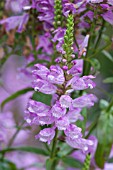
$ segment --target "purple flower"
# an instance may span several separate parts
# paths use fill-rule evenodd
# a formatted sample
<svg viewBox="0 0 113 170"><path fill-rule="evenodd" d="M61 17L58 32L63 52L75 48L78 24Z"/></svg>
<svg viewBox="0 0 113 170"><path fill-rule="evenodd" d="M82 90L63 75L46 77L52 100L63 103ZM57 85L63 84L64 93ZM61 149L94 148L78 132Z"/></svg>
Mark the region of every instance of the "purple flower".
<svg viewBox="0 0 113 170"><path fill-rule="evenodd" d="M85 39L84 40L79 46L79 57L81 57L81 56L86 54L87 48L86 50L87 45L88 47L89 35L86 35Z"/></svg>
<svg viewBox="0 0 113 170"><path fill-rule="evenodd" d="M38 77L42 78L42 79L47 81L48 83L55 84L63 84L65 80L64 76L64 72L63 71L58 65L54 66L52 66L54 65L50 66L50 70L44 66L40 64L37 64L35 65L37 69L33 71L33 75L36 75ZM39 81L37 78L36 82ZM42 81L41 79L40 81ZM45 83L46 85L46 82Z"/></svg>
<svg viewBox="0 0 113 170"><path fill-rule="evenodd" d="M36 92L38 90L39 91L46 94L55 94L57 90L57 87L56 86L52 84L47 82L47 81L41 79L37 79L35 80L34 80L33 84L33 88L34 88Z"/></svg>
<svg viewBox="0 0 113 170"><path fill-rule="evenodd" d="M67 71L67 75L68 74L74 75L73 76L81 73L81 71L76 65L75 63L74 67L73 65L71 69Z"/></svg>
<svg viewBox="0 0 113 170"><path fill-rule="evenodd" d="M29 0L17 0L19 1L11 0L6 0L5 6L6 10L10 10L15 13L18 13L22 12L23 7L27 6L28 4L29 6Z"/></svg>
<svg viewBox="0 0 113 170"><path fill-rule="evenodd" d="M53 116L52 116L50 112L47 116L38 117L38 121L40 125L48 125L54 123L54 121L55 121Z"/></svg>
<svg viewBox="0 0 113 170"><path fill-rule="evenodd" d="M47 67L42 65L43 64L37 64L35 65L36 69L32 71L34 72L32 72L34 76L35 75L37 76L35 77L40 77L42 79L46 80L47 79L47 75L48 73L49 75L50 71Z"/></svg>
<svg viewBox="0 0 113 170"><path fill-rule="evenodd" d="M108 0L108 4L109 4L113 6L113 0Z"/></svg>
<svg viewBox="0 0 113 170"><path fill-rule="evenodd" d="M17 26L18 28L17 32L22 32L24 28L24 25L27 24L29 18L29 14L25 13L23 15L19 16L14 16L1 20L0 19L0 24L5 24L6 30L9 31L16 28Z"/></svg>
<svg viewBox="0 0 113 170"><path fill-rule="evenodd" d="M39 15L38 17L40 21L45 21L46 22L52 26L53 25L54 13L54 7L53 7L54 5L54 1L52 0L40 0L36 1L36 4L35 4L37 11L38 9Z"/></svg>
<svg viewBox="0 0 113 170"><path fill-rule="evenodd" d="M34 125L32 124L39 125L38 117L37 114L30 112L26 110L25 113L25 118L24 118L29 125Z"/></svg>
<svg viewBox="0 0 113 170"><path fill-rule="evenodd" d="M62 69L57 65L55 66L50 66L50 72L47 76L48 81L54 84L59 84L59 85L64 83L65 79L64 77L64 73Z"/></svg>
<svg viewBox="0 0 113 170"><path fill-rule="evenodd" d="M70 124L66 130L64 132L67 137L73 139L77 139L81 137L82 137L82 132L81 134L82 129L73 124Z"/></svg>
<svg viewBox="0 0 113 170"><path fill-rule="evenodd" d="M63 108L69 108L71 106L72 102L72 98L68 95L62 95L59 100L60 103Z"/></svg>
<svg viewBox="0 0 113 170"><path fill-rule="evenodd" d="M51 112L53 116L53 117L58 118L59 118L65 115L66 113L66 108L63 108L60 103L61 102L57 101L56 104L54 104L51 110Z"/></svg>
<svg viewBox="0 0 113 170"><path fill-rule="evenodd" d="M84 4L85 6L85 0L81 0L77 1L77 4L76 2L72 3L68 0L63 0L63 12L66 17L67 17L70 12L74 13L72 14L78 13L84 10L85 9Z"/></svg>
<svg viewBox="0 0 113 170"><path fill-rule="evenodd" d="M69 125L69 119L65 116L63 117L62 117L55 121L55 124L59 131L60 130L66 130L66 129Z"/></svg>
<svg viewBox="0 0 113 170"><path fill-rule="evenodd" d="M50 112L45 116L38 116L37 114L29 112L30 111L25 111L26 115L25 118L26 122L30 125L34 125L32 124L37 125L48 125L53 123L54 122L54 118L51 114Z"/></svg>
<svg viewBox="0 0 113 170"><path fill-rule="evenodd" d="M113 12L112 11L108 11L105 13L100 15L104 18L104 20L108 22L112 25L113 25Z"/></svg>
<svg viewBox="0 0 113 170"><path fill-rule="evenodd" d="M83 130L75 125L71 124L69 126L64 132L66 136L66 141L71 147L80 149L84 152L88 151L89 147L91 150L91 145L92 147L94 143L92 142L94 141L84 139L82 138L82 134L81 131Z"/></svg>
<svg viewBox="0 0 113 170"><path fill-rule="evenodd" d="M47 112L50 112L50 106L48 106L40 102L34 101L35 100L30 100L28 104L28 110L31 114L32 113L36 114L41 117L41 116L45 116L49 113Z"/></svg>
<svg viewBox="0 0 113 170"><path fill-rule="evenodd" d="M96 3L100 3L104 1L102 0L87 0L87 2Z"/></svg>
<svg viewBox="0 0 113 170"><path fill-rule="evenodd" d="M49 55L53 54L53 49L52 44L50 40L51 39L51 35L48 33L43 34L45 35L40 35L39 38L39 43L36 49L39 50L41 48L43 49L41 50L45 53L49 54Z"/></svg>
<svg viewBox="0 0 113 170"><path fill-rule="evenodd" d="M95 95L91 94L87 94L85 95L84 95L73 100L72 103L73 107L76 108L90 107L94 105L95 102L97 102L97 97Z"/></svg>
<svg viewBox="0 0 113 170"><path fill-rule="evenodd" d="M66 30L66 29L60 27L53 32L54 34L54 38L52 40L53 42L57 42L57 43L56 47L57 51L61 52L63 55L64 51L62 46L64 43L64 37Z"/></svg>
<svg viewBox="0 0 113 170"><path fill-rule="evenodd" d="M84 152L88 152L89 147L91 147L92 145L92 148L94 143L90 140L88 140L81 138L74 139L67 137L66 136L66 141L71 147L75 148L80 149Z"/></svg>
<svg viewBox="0 0 113 170"><path fill-rule="evenodd" d="M66 115L66 116L71 124L72 123L73 123L77 121L78 119L83 120L83 118L81 114L80 115L81 109L79 108L75 108L70 110L69 110Z"/></svg>
<svg viewBox="0 0 113 170"><path fill-rule="evenodd" d="M38 139L43 142L48 142L49 145L52 139L53 139L55 135L55 131L54 128L46 128L42 130L41 130L38 135L34 136L37 138L35 139Z"/></svg>
<svg viewBox="0 0 113 170"><path fill-rule="evenodd" d="M90 75L89 76L77 77L77 76L72 78L68 83L67 86L71 85L72 89L77 90L82 90L86 89L90 87L91 89L95 87L96 86L95 83L90 79L96 78L94 76Z"/></svg>

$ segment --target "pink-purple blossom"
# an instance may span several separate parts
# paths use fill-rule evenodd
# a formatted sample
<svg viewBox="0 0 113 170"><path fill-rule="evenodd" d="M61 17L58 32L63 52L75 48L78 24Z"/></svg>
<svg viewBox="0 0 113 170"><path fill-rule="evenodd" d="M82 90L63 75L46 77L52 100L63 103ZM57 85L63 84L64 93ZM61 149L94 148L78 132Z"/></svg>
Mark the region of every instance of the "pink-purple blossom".
<svg viewBox="0 0 113 170"><path fill-rule="evenodd" d="M17 32L22 32L24 28L24 25L26 25L29 19L29 14L25 13L22 15L18 16L14 16L1 20L0 19L0 24L5 24L6 30L9 31L18 27Z"/></svg>
<svg viewBox="0 0 113 170"><path fill-rule="evenodd" d="M46 128L42 130L41 130L38 135L34 136L37 138L35 139L38 139L43 142L48 142L49 145L52 139L53 139L55 135L55 131L54 128Z"/></svg>

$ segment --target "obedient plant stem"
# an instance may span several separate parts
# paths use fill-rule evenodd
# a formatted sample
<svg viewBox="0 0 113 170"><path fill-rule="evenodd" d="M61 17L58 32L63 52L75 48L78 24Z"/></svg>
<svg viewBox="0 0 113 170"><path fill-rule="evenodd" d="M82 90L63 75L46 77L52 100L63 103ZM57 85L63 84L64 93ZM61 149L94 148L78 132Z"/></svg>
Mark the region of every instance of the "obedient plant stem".
<svg viewBox="0 0 113 170"><path fill-rule="evenodd" d="M20 126L19 126L14 134L10 140L7 146L9 148L13 143L18 134L22 128L25 122L26 121L23 121Z"/></svg>
<svg viewBox="0 0 113 170"><path fill-rule="evenodd" d="M95 44L95 48L93 49L97 49L97 47L98 47L101 40L102 35L104 28L105 24L105 20L102 20L102 25L100 29L99 34L97 40Z"/></svg>
<svg viewBox="0 0 113 170"><path fill-rule="evenodd" d="M73 34L74 30L74 16L71 14L69 14L67 20L67 26L66 24L67 28L66 33L64 37L64 41L63 48L65 52L64 57L67 61L68 62L70 62L72 58L73 50L73 44L74 38Z"/></svg>
<svg viewBox="0 0 113 170"><path fill-rule="evenodd" d="M53 25L55 30L59 28L60 27L62 27L63 18L62 9L62 0L55 0L54 5L54 20ZM52 64L54 64L54 60L58 57L57 55L58 53L56 49L57 42L54 42L53 44L54 54L52 58Z"/></svg>
<svg viewBox="0 0 113 170"><path fill-rule="evenodd" d="M54 158L55 154L56 146L57 142L58 130L57 128L56 130L55 137L54 137L52 146L51 155L51 156L49 157Z"/></svg>
<svg viewBox="0 0 113 170"><path fill-rule="evenodd" d="M55 2L54 8L55 12L54 10L54 28L57 29L57 28L62 26L63 19L62 10L62 0L55 0L54 4Z"/></svg>
<svg viewBox="0 0 113 170"><path fill-rule="evenodd" d="M89 170L90 168L91 155L89 154L88 155L87 153L86 158L84 162L84 165L82 169L83 170Z"/></svg>

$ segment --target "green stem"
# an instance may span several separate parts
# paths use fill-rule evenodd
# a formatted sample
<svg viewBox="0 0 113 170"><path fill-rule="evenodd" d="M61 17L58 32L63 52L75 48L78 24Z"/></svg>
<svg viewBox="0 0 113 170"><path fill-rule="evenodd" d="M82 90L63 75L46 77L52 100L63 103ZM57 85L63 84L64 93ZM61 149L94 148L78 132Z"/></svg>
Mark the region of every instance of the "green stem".
<svg viewBox="0 0 113 170"><path fill-rule="evenodd" d="M91 58L93 57L108 47L112 44L112 41L109 42L103 47L95 51L95 53L94 53L90 56L88 57Z"/></svg>
<svg viewBox="0 0 113 170"><path fill-rule="evenodd" d="M56 131L55 136L53 141L51 153L50 158L54 158L55 154L56 147L57 141L58 129L56 129Z"/></svg>
<svg viewBox="0 0 113 170"><path fill-rule="evenodd" d="M103 19L101 28L99 32L98 38L97 39L94 49L97 49L98 45L99 46L101 39L104 28L105 22L105 20Z"/></svg>
<svg viewBox="0 0 113 170"><path fill-rule="evenodd" d="M106 112L109 112L111 108L113 105L113 98L112 98L108 107L107 106Z"/></svg>
<svg viewBox="0 0 113 170"><path fill-rule="evenodd" d="M47 143L45 143L46 150L47 149L50 153L50 149Z"/></svg>
<svg viewBox="0 0 113 170"><path fill-rule="evenodd" d="M9 148L13 143L16 137L22 128L23 124L24 126L25 121L24 120L20 126L19 126L14 134L10 140L7 146Z"/></svg>

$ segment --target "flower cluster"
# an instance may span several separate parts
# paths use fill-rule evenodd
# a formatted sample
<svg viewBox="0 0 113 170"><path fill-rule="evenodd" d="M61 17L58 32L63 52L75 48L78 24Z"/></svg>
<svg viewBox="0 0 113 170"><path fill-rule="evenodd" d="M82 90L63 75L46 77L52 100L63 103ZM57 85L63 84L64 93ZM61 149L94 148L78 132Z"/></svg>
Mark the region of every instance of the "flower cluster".
<svg viewBox="0 0 113 170"><path fill-rule="evenodd" d="M65 71L58 65L56 65L50 66L50 69L40 64L35 64L36 69L32 72L35 78L33 85L34 89L46 94L50 94L53 95L57 94L57 98L51 106L48 106L43 103L31 100L29 101L26 113L26 121L31 124L44 125L52 125L52 127L46 128L40 131L40 133L35 137L40 139L41 141L50 143L50 141L54 138L55 134L55 130L56 128L61 131L63 130L66 136L66 142L70 145L75 148L78 148L84 150L88 150L88 146L93 144L91 141L83 139L82 136L81 128L80 128L73 124L79 119L82 120L83 118L80 113L83 107L89 107L93 106L97 99L93 94L87 94L74 99L74 101L70 96L71 92L75 90L82 90L95 87L95 83L92 80L93 76L87 76L79 77L77 68L74 66L69 70ZM71 79L67 81L68 77L71 77ZM73 72L74 69L74 74Z"/></svg>
<svg viewBox="0 0 113 170"><path fill-rule="evenodd" d="M63 153L63 157L68 158L69 154L76 150L78 152L87 154L84 162L83 169L89 169L91 161L91 158L94 154L95 142L90 135L95 128L95 122L89 125L88 112L90 107L94 106L98 99L91 91L97 85L94 81L98 70L99 61L95 56L102 51L112 61L112 57L106 51L107 47L111 44L110 38L107 34L103 35L104 31L110 24L113 25L113 0L33 0L6 0L4 4L6 12L0 20L1 30L0 36L1 40L0 49L2 61L0 66L4 64L9 56L13 54L24 56L26 64L17 69L22 73L24 73L24 77L28 78L30 83L27 83L28 88L23 89L17 92L7 99L2 102L1 109L8 102L25 93L31 91L33 92L27 104L25 112L25 121L27 122L28 128L34 125L39 127L40 131L36 134L35 138L48 144L45 150L37 148L36 153L34 148L24 148L23 151L29 151L35 153L41 154L46 156L50 156L46 163L50 162L50 169L55 169L57 156L61 155L61 145L65 146L70 149L70 153ZM97 122L97 135L98 141L95 159L97 165L101 168L103 168L105 163L96 160L99 152L104 145L105 149L100 157L106 155L106 151L110 150L112 146L113 140L111 136L112 118L112 108L113 101L111 100L110 104L108 103L104 109L98 120L102 126L106 120L106 125L102 132L98 130L99 127ZM18 136L19 131L24 134L24 129L23 124L18 127L13 119L13 115L9 112L5 114L5 122L0 120L0 148L4 149L5 144L8 148L18 141ZM24 169L17 160L19 155L12 154L12 159L7 156L5 157L13 162L13 155L15 158L14 163L16 163L18 168ZM5 161L4 154L7 150L7 147L1 156L0 162ZM107 131L108 133L103 142L103 136ZM1 120L4 119L3 114L0 115ZM27 132L23 139L23 140L27 139ZM21 150L23 148L17 148L17 150ZM8 42L4 43L6 38ZM26 169L30 169L29 165ZM106 159L107 161L108 156L107 154ZM59 148L57 153L57 147ZM109 23L107 26L106 22Z"/></svg>
<svg viewBox="0 0 113 170"><path fill-rule="evenodd" d="M36 138L43 142L48 142L49 145L55 136L57 130L60 131L64 131L65 137L66 142L71 146L75 148L81 149L84 151L88 151L89 147L93 145L92 141L84 139L82 133L82 129L76 126L75 124L78 119L83 120L81 112L84 107L89 107L93 106L97 99L95 95L91 94L85 94L74 99L71 96L72 92L86 89L91 88L91 89L95 87L95 84L92 79L96 77L90 75L86 76L82 76L81 69L77 66L75 58L73 44L74 39L73 35L74 25L74 19L72 14L69 14L67 20L66 29L59 27L54 31L55 34L52 40L56 45L56 49L60 48L59 52L61 53L62 57L57 56L59 57L54 60L58 63L49 67L49 68L41 64L36 64L35 69L32 73L34 78L33 85L34 90L43 93L47 95L52 95L53 99L50 106L49 106L44 103L32 100L31 98L28 103L25 120L31 125L34 124L42 126L49 126L40 131ZM86 53L86 49L88 44L89 35L87 35L84 40L79 46L78 56L81 56ZM48 9L53 3L42 1L37 1L37 3L45 5L47 7L40 8L41 15L46 14L49 18ZM49 21L45 18L47 23ZM54 25L57 21L56 19ZM57 13L54 14L58 15ZM56 3L57 6L57 0Z"/></svg>

